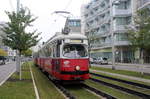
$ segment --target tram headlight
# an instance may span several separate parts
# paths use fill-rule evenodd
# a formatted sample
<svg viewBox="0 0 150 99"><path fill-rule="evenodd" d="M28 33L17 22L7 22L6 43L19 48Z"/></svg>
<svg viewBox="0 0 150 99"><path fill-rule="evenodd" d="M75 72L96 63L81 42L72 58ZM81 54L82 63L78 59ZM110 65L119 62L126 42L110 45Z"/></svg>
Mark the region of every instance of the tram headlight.
<svg viewBox="0 0 150 99"><path fill-rule="evenodd" d="M75 68L76 70L80 70L80 66L76 66Z"/></svg>

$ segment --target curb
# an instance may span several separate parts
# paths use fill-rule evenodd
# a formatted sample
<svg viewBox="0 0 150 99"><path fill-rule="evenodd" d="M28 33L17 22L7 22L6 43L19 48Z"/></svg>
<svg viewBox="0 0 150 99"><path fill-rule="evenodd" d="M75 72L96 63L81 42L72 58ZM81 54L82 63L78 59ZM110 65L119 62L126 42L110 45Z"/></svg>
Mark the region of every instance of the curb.
<svg viewBox="0 0 150 99"><path fill-rule="evenodd" d="M36 86L33 74L31 68L31 66L29 66L32 79L34 88L35 94L36 95L36 99L40 99L37 87Z"/></svg>

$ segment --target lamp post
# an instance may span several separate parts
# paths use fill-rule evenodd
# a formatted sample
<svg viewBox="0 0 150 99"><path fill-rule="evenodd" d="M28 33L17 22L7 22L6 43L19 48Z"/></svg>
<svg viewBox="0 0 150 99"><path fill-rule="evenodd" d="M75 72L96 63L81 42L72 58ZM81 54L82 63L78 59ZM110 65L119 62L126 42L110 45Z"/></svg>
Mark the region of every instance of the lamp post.
<svg viewBox="0 0 150 99"><path fill-rule="evenodd" d="M114 37L113 24L113 5L118 5L120 2L120 0L110 0L110 14L111 20L110 18L111 22L110 29L111 34L112 46L112 69L115 70L115 50Z"/></svg>

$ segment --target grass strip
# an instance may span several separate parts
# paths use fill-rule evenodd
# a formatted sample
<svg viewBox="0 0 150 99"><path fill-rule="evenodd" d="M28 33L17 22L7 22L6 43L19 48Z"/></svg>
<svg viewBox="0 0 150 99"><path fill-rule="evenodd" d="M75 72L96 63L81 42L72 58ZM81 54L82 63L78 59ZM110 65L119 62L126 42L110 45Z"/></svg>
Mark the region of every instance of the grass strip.
<svg viewBox="0 0 150 99"><path fill-rule="evenodd" d="M32 69L35 80L36 85L39 93L40 99L65 99L63 95L56 89L52 83L53 82L50 82L47 78L38 68L33 65L33 63L29 63L32 64Z"/></svg>
<svg viewBox="0 0 150 99"><path fill-rule="evenodd" d="M22 78L21 82L19 79L19 75L15 73L1 86L0 87L0 99L34 99L36 98L35 95L34 89L32 81L30 72L29 67L25 62L22 66L22 69L27 69L24 71L22 71Z"/></svg>
<svg viewBox="0 0 150 99"><path fill-rule="evenodd" d="M137 72L130 71L124 70L114 70L107 68L100 67L96 67L92 66L91 69L104 71L107 72L119 74L130 76L142 78L146 79L150 79L150 76L148 75L143 74L143 76L141 73Z"/></svg>
<svg viewBox="0 0 150 99"><path fill-rule="evenodd" d="M105 78L94 76L92 76L93 78L101 80L105 82L112 83L110 84L118 85L122 87L130 89L136 91L141 92L146 94L150 94L150 90L148 89L137 87L133 85L127 84L120 82L112 80L107 79Z"/></svg>
<svg viewBox="0 0 150 99"><path fill-rule="evenodd" d="M83 88L82 87L79 83L79 85L77 84L73 85L66 85L65 88L70 91L73 95L75 95L77 99L99 99L101 98L89 92Z"/></svg>
<svg viewBox="0 0 150 99"><path fill-rule="evenodd" d="M116 89L106 86L102 84L97 83L93 81L87 80L86 83L87 84L93 87L95 87L95 88L100 90L115 97L117 97L117 99L140 99L140 97L129 94Z"/></svg>
<svg viewBox="0 0 150 99"><path fill-rule="evenodd" d="M105 76L111 77L123 80L130 81L137 83L146 85L150 85L150 83L140 81L134 80L129 79L118 76L115 76L103 73L97 72L92 72L98 74Z"/></svg>

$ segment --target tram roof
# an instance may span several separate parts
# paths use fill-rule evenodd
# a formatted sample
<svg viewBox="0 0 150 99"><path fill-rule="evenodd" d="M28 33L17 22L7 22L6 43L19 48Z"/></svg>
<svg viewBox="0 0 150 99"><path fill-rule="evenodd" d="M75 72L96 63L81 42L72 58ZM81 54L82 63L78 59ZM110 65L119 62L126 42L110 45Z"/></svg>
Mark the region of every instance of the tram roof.
<svg viewBox="0 0 150 99"><path fill-rule="evenodd" d="M84 35L79 33L74 33L64 34L61 33L57 34L51 38L51 39L46 42L48 43L56 40L65 39L86 39L88 38Z"/></svg>

